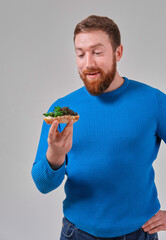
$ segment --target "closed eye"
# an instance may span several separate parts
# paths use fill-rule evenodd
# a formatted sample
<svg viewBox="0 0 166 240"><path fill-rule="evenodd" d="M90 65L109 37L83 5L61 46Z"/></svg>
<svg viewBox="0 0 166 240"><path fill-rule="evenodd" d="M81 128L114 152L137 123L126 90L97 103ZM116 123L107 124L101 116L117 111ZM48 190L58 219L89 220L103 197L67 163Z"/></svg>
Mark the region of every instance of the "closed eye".
<svg viewBox="0 0 166 240"><path fill-rule="evenodd" d="M81 58L85 55L83 54L78 55L79 58Z"/></svg>
<svg viewBox="0 0 166 240"><path fill-rule="evenodd" d="M102 52L94 52L94 54L98 55L102 54Z"/></svg>

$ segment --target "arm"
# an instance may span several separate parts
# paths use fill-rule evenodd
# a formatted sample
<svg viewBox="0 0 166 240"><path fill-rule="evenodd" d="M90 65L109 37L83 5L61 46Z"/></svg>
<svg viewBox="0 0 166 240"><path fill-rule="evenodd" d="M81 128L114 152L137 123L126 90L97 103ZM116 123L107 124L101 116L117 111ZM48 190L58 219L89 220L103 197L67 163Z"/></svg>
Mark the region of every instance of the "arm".
<svg viewBox="0 0 166 240"><path fill-rule="evenodd" d="M33 164L31 173L34 181L39 191L43 193L47 193L57 188L62 182L64 178L65 174L65 169L67 153L69 152L72 146L73 124L71 120L64 129L62 133L60 131L60 126L58 121L54 121L53 125L47 125L43 120L43 124L40 139L36 156L35 160ZM48 112L54 107L52 106Z"/></svg>
<svg viewBox="0 0 166 240"><path fill-rule="evenodd" d="M158 117L158 121L157 134L166 144L166 94L157 89L156 90L157 103ZM166 229L166 211L162 210L159 210L152 218L145 223L142 227L145 232L149 232L151 234L161 231L165 231Z"/></svg>
<svg viewBox="0 0 166 240"><path fill-rule="evenodd" d="M157 99L158 115L158 122L157 133L160 138L166 143L166 94L157 89L156 93Z"/></svg>
<svg viewBox="0 0 166 240"><path fill-rule="evenodd" d="M65 174L65 169L66 159L63 160L65 160L62 166L58 167L54 170L52 167L51 163L49 163L47 159L46 154L48 148L48 144L47 140L50 126L43 122L43 124L41 132L40 139L39 143L35 160L32 167L31 173L35 184L39 191L43 193L47 193L57 188L62 182L64 178Z"/></svg>

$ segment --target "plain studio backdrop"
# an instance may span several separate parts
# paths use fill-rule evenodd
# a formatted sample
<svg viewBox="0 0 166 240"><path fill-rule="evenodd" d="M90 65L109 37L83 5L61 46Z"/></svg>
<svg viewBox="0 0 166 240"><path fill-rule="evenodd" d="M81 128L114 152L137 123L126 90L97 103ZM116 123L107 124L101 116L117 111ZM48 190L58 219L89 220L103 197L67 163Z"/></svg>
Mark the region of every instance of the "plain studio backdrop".
<svg viewBox="0 0 166 240"><path fill-rule="evenodd" d="M65 198L64 187L65 179L57 190L47 194L41 194L36 188L31 177L31 170L36 154L43 118L42 114L47 111L50 106L54 101L83 86L83 82L80 80L77 70L73 41L73 32L77 23L86 17L93 14L111 17L120 28L124 50L123 56L118 65L118 69L121 76L125 76L131 79L142 82L157 88L166 93L165 62L166 50L165 46L166 40L166 32L165 28L166 18L166 0L101 0L86 0L82 1L76 0L28 0L0 0L0 45L1 117L1 139L0 145L1 157L0 180L0 240L58 240L60 235L63 214L62 209L62 202ZM155 178L162 210L166 209L166 146L162 140L157 159L154 164L156 174ZM166 240L166 232L159 232L160 240Z"/></svg>

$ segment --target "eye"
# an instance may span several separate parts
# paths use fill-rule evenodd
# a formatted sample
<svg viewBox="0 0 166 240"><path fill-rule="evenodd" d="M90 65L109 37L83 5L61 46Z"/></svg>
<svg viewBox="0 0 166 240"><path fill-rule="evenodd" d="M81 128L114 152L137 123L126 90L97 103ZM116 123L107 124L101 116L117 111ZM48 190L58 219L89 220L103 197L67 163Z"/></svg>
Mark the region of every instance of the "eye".
<svg viewBox="0 0 166 240"><path fill-rule="evenodd" d="M79 58L83 58L84 56L84 54L78 54L77 57Z"/></svg>
<svg viewBox="0 0 166 240"><path fill-rule="evenodd" d="M99 55L103 53L101 52L96 51L96 52L93 53L97 55Z"/></svg>

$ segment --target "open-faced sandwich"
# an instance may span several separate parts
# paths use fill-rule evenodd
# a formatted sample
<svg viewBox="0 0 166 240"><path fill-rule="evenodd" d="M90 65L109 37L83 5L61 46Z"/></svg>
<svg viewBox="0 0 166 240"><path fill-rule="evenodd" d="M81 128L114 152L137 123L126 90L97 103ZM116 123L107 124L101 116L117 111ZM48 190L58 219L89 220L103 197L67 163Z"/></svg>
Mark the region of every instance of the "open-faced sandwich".
<svg viewBox="0 0 166 240"><path fill-rule="evenodd" d="M46 113L42 114L44 115L44 119L47 124L52 124L53 121L58 120L60 124L61 123L69 123L67 122L71 119L75 122L79 120L79 116L78 113L75 112L70 109L68 108L70 107L62 107L62 108L58 106L56 108L55 106L53 112Z"/></svg>

